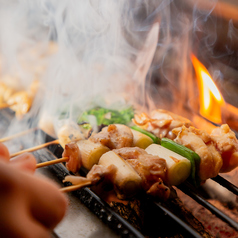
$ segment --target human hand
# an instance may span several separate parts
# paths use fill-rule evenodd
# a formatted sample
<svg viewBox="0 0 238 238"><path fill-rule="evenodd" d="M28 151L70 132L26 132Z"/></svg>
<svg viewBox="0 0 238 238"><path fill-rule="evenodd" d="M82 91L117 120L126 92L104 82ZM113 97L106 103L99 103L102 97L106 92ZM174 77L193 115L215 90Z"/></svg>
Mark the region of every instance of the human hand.
<svg viewBox="0 0 238 238"><path fill-rule="evenodd" d="M8 150L4 145L0 144L0 225L0 237L17 238L32 238L30 237L39 238L43 238L50 237L50 232L62 219L66 211L67 201L64 195L60 192L58 187L52 182L45 178L33 175L36 166L36 162L34 156L30 154L25 154L18 157L11 161L9 161L10 156Z"/></svg>

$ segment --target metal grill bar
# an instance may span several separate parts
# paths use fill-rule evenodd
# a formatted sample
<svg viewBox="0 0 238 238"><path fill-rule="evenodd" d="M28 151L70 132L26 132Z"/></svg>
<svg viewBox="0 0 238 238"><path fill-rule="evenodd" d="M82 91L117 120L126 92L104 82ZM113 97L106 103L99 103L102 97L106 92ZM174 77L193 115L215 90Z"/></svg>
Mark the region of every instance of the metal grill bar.
<svg viewBox="0 0 238 238"><path fill-rule="evenodd" d="M228 181L224 178L219 175L214 178L211 179L218 183L222 186L224 187L235 194L236 195L238 196L238 187L233 184L232 183Z"/></svg>
<svg viewBox="0 0 238 238"><path fill-rule="evenodd" d="M186 231L191 235L196 238L201 238L203 237L199 234L186 223L170 211L159 203L160 202L154 202L154 204L166 214L168 215L175 221Z"/></svg>
<svg viewBox="0 0 238 238"><path fill-rule="evenodd" d="M211 204L205 200L205 199L198 195L188 183L184 183L184 184L178 186L179 189L183 192L189 196L197 202L206 208L210 211L215 215L225 222L231 226L235 229L238 230L238 223L236 222L228 216Z"/></svg>

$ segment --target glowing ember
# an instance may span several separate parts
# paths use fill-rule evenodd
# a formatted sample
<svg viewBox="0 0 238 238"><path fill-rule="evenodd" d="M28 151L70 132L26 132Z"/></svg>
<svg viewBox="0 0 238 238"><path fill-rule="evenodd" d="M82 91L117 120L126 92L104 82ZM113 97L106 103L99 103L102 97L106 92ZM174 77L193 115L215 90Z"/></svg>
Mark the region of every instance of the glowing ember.
<svg viewBox="0 0 238 238"><path fill-rule="evenodd" d="M204 117L213 122L218 124L222 123L221 107L224 106L225 102L223 98L211 77L208 71L200 61L193 55L191 56L193 65L195 70L198 82L199 90L200 96L199 94L200 108L200 114Z"/></svg>

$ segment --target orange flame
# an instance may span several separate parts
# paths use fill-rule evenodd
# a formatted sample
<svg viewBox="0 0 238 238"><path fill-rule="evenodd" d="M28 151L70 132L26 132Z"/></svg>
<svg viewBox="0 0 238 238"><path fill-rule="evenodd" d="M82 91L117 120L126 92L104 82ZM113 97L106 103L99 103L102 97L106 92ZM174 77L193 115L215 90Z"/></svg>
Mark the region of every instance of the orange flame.
<svg viewBox="0 0 238 238"><path fill-rule="evenodd" d="M222 123L221 107L225 104L225 102L217 87L211 77L208 71L202 63L192 54L191 59L192 57L192 62L195 70L198 82L199 90L200 96L199 94L200 108L200 114L204 117L213 122L218 124Z"/></svg>

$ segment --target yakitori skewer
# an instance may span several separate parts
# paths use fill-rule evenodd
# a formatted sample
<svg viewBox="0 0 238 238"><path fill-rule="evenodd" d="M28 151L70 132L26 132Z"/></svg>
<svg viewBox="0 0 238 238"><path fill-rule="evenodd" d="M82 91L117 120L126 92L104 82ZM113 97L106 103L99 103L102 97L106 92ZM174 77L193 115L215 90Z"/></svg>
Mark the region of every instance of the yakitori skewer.
<svg viewBox="0 0 238 238"><path fill-rule="evenodd" d="M10 158L14 157L27 152L32 152L46 147L50 145L59 144L59 140L55 140L50 142L49 142L33 147L17 152L10 155Z"/></svg>
<svg viewBox="0 0 238 238"><path fill-rule="evenodd" d="M36 166L36 168L39 168L47 166L52 165L63 162L67 162L69 159L68 157L65 157L61 158L53 160L40 163L39 162Z"/></svg>
<svg viewBox="0 0 238 238"><path fill-rule="evenodd" d="M83 181L79 184L65 187L60 189L60 191L64 193L69 192L70 192L80 189L80 188L88 186L92 184L92 182L90 181Z"/></svg>
<svg viewBox="0 0 238 238"><path fill-rule="evenodd" d="M31 128L27 130L21 132L10 136L5 137L1 139L0 140L1 144L2 142L6 142L6 141L14 139L21 136L25 135L34 131L38 130L40 128L34 127L36 128Z"/></svg>

